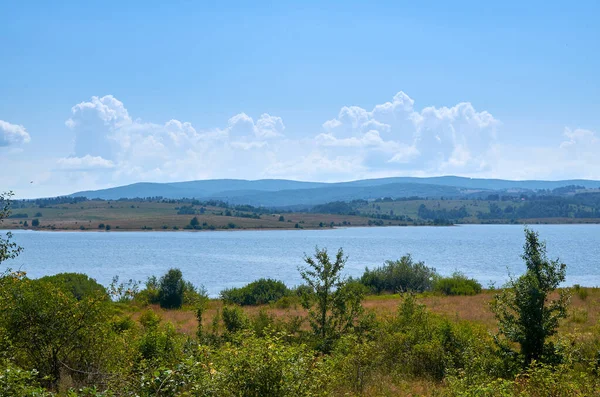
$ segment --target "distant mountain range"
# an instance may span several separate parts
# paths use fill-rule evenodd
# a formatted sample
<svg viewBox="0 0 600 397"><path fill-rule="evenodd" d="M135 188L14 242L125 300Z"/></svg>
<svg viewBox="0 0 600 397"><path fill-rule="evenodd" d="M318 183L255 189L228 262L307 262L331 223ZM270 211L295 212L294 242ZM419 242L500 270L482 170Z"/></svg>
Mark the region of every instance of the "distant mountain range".
<svg viewBox="0 0 600 397"><path fill-rule="evenodd" d="M335 201L348 201L356 199L373 199L385 197L399 198L415 196L433 198L445 197L450 198L467 198L490 194L496 192L510 192L548 190L574 185L581 186L590 189L600 189L600 181L584 180L543 181L537 180L518 181L495 179L481 179L450 176L427 178L401 177L370 179L336 183L306 182L287 180L269 179L252 181L233 179L204 180L170 183L140 183L100 190L75 192L71 196L82 196L92 199L116 200L122 198L162 197L171 199L192 198L203 200L213 199L226 201L232 204L247 204L255 206L280 207L305 207Z"/></svg>

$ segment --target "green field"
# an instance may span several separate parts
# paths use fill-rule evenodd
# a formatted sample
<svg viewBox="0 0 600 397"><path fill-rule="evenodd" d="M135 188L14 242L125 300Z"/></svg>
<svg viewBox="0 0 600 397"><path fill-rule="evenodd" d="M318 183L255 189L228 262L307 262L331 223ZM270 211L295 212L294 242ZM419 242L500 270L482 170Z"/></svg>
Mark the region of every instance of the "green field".
<svg viewBox="0 0 600 397"><path fill-rule="evenodd" d="M189 225L192 218L196 216L203 230L222 229L270 229L323 228L335 226L368 226L369 218L360 216L306 213L265 213L236 210L213 206L204 206L204 213L200 213L200 206L196 207L199 213L179 215L177 210L184 204L147 201L86 201L73 204L62 204L42 207L34 205L13 210L13 217L5 220L0 227L7 229L32 228L32 219L39 219L38 229L67 230L98 230L100 225L110 225L110 230L182 230ZM398 221L390 221L385 224L397 225L403 223ZM285 217L283 221L279 220L281 216Z"/></svg>
<svg viewBox="0 0 600 397"><path fill-rule="evenodd" d="M568 198L545 198L500 200L462 199L380 199L372 201L358 200L349 203L334 202L295 212L246 206L231 206L222 202L209 202L166 200L120 200L114 201L90 200L53 203L34 201L17 202L13 210L13 215L0 226L5 229L78 230L189 230L192 218L197 217L198 223L194 230L257 229L311 229L354 226L431 225L489 223L521 223L526 224L549 223L559 224L578 223L600 223L600 209L596 198L590 195L578 201Z"/></svg>

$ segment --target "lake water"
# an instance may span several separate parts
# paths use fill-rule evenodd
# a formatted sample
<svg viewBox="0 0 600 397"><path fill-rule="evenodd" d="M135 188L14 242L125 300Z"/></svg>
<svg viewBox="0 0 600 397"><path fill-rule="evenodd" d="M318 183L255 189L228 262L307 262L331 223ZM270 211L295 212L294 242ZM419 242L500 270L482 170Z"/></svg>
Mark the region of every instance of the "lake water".
<svg viewBox="0 0 600 397"><path fill-rule="evenodd" d="M407 253L433 267L446 276L457 269L478 280L486 287L491 281L498 286L507 280L507 274L519 275L524 271L524 265L520 257L524 240L523 226L517 225L463 225L452 227L375 227L317 230L198 232L52 232L13 231L15 240L25 251L15 260L3 263L3 267L21 268L33 278L63 272L82 272L107 286L116 274L123 280L132 279L144 282L151 275L161 276L171 267L181 268L185 279L197 285L204 284L211 295L215 296L225 287L240 286L262 277L278 278L291 286L301 283L297 268L303 261L304 254L313 254L315 246L328 248L332 254L341 246L349 257L345 270L348 275L360 276L366 266L377 266L389 259L397 259ZM540 237L547 242L548 253L551 258L558 257L567 264L567 285L600 286L600 225L536 225L531 228L540 232Z"/></svg>

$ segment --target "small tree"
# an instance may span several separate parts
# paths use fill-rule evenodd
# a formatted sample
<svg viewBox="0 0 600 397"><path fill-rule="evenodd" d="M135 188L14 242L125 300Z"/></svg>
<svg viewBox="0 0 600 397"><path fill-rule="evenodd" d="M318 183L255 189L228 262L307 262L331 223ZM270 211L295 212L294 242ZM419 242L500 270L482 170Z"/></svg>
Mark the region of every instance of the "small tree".
<svg viewBox="0 0 600 397"><path fill-rule="evenodd" d="M12 259L19 255L22 250L16 243L12 242L12 234L9 232L7 232L4 238L0 235L0 263L8 259ZM8 192L4 193L0 193L0 225L4 219L9 217L11 212L10 206L11 202L10 198L13 196L13 192Z"/></svg>
<svg viewBox="0 0 600 397"><path fill-rule="evenodd" d="M185 288L185 283L183 279L181 270L172 267L166 274L162 276L159 282L159 303L162 308L180 308L183 303Z"/></svg>
<svg viewBox="0 0 600 397"><path fill-rule="evenodd" d="M495 339L501 348L512 356L516 355L505 340L519 344L521 357L526 367L534 360L539 361L546 361L554 355L552 343L546 340L556 334L560 319L565 318L569 296L566 291L560 291L558 299L550 301L549 296L565 279L566 265L558 260L547 260L545 243L539 241L538 233L526 228L525 233L526 240L522 257L527 267L526 273L516 279L511 279L503 292L495 296L492 307L499 324L499 332Z"/></svg>
<svg viewBox="0 0 600 397"><path fill-rule="evenodd" d="M34 227L39 227L39 223L40 224L38 219L33 219L31 225Z"/></svg>
<svg viewBox="0 0 600 397"><path fill-rule="evenodd" d="M321 348L324 352L330 350L332 342L352 327L355 321L362 313L361 301L364 295L364 290L355 288L344 279L341 274L347 259L340 248L337 253L334 262L331 261L326 249L319 250L317 246L314 258L305 255L304 260L308 266L299 268L300 274L312 292L303 299L303 305L309 312L309 321L314 332L320 339Z"/></svg>
<svg viewBox="0 0 600 397"><path fill-rule="evenodd" d="M198 226L199 226L199 221L197 217L193 217L190 222L190 226L194 227L194 228Z"/></svg>

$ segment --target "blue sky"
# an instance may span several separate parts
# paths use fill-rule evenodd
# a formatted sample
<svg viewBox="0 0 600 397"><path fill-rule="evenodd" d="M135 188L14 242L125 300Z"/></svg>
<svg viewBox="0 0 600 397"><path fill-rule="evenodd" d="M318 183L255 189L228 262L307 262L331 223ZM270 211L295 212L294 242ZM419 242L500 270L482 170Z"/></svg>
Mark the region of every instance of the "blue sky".
<svg viewBox="0 0 600 397"><path fill-rule="evenodd" d="M495 5L477 1L439 2L257 2L127 1L79 2L6 1L0 4L0 77L0 167L9 171L0 175L0 190L14 190L18 197L47 196L142 181L169 181L212 178L280 178L331 181L399 175L457 175L519 179L600 178L600 50L600 29L597 23L599 2L499 2Z"/></svg>

